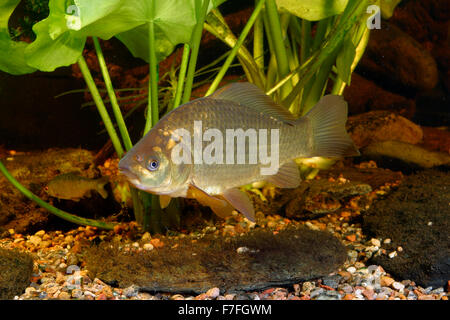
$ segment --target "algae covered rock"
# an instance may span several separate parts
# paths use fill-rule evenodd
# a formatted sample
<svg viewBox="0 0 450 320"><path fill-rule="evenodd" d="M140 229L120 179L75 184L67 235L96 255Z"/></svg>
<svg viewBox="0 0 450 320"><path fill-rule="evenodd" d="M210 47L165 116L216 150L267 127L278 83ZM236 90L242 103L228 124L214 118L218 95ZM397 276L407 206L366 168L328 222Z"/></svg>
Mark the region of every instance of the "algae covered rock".
<svg viewBox="0 0 450 320"><path fill-rule="evenodd" d="M13 299L14 296L22 294L29 284L33 268L33 261L30 255L20 252L17 250L11 250L0 248L0 300Z"/></svg>
<svg viewBox="0 0 450 320"><path fill-rule="evenodd" d="M141 290L153 292L202 293L215 286L227 292L250 291L275 286L289 285L297 282L320 277L337 270L346 260L346 250L339 240L327 232L310 230L306 228L288 228L276 234L269 230L255 230L243 236L225 238L209 235L197 240L187 237L176 240L166 239L163 248L131 253L123 249L123 245L105 242L87 249L85 255L90 276L99 278L107 283L123 287L137 285Z"/></svg>

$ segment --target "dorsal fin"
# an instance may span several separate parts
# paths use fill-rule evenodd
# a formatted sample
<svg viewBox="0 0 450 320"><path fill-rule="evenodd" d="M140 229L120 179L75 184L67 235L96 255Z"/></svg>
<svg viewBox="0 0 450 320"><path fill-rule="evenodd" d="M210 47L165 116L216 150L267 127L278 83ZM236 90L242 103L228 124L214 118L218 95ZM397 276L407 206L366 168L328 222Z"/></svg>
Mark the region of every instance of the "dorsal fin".
<svg viewBox="0 0 450 320"><path fill-rule="evenodd" d="M263 113L276 119L292 125L296 118L285 108L277 104L267 95L263 91L253 84L246 82L236 82L223 87L219 89L210 96L208 97L220 100L226 100L234 102L246 107L248 107Z"/></svg>

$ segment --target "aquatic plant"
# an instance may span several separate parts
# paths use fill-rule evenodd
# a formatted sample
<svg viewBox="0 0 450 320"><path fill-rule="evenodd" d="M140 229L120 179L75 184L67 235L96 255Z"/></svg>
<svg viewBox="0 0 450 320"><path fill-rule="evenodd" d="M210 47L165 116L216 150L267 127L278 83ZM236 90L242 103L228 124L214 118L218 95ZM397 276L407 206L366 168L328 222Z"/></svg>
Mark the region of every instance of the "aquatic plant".
<svg viewBox="0 0 450 320"><path fill-rule="evenodd" d="M368 5L377 2L368 0L299 1L279 0L256 0L254 9L239 37L234 36L217 7L226 0L50 0L48 4L49 16L33 25L32 29L36 38L30 43L13 39L7 22L21 0L4 0L0 6L0 70L16 75L30 73L37 70L51 72L59 67L78 64L82 74L117 154L120 157L133 146L108 71L98 38L105 40L116 37L126 46L133 55L146 61L149 65L149 80L145 126L143 130L144 136L159 119L158 96L158 63L171 54L177 45L183 44L183 53L178 77L174 83L174 98L167 110L169 111L190 100L195 75L201 37L204 28L232 48L224 57L225 61L212 82L207 95L215 91L235 58L237 57L249 81L263 89L278 102L288 108L296 115L305 114L323 95L329 79L333 80L332 93L342 94L367 43L369 32L366 26ZM144 228L157 232L162 231L160 206L157 198L131 188L136 219ZM83 56L83 51L88 37L92 37L118 133ZM91 221L76 219L47 204L30 193L9 174L4 166L0 164L0 171L24 194L60 217L77 223L105 227ZM248 50L244 44L253 27L253 54ZM395 6L398 1L384 1ZM264 38L268 43L268 48L264 48Z"/></svg>

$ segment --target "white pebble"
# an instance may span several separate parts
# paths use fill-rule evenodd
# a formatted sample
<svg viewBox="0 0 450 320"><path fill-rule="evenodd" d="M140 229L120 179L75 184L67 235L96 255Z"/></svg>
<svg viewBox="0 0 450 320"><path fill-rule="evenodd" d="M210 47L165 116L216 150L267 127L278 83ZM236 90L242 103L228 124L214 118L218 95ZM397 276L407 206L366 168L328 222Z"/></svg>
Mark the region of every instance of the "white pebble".
<svg viewBox="0 0 450 320"><path fill-rule="evenodd" d="M239 254L245 253L251 250L247 247L240 247L236 249L236 252Z"/></svg>
<svg viewBox="0 0 450 320"><path fill-rule="evenodd" d="M347 267L347 271L351 273L355 273L356 272L356 268L352 266L348 268Z"/></svg>
<svg viewBox="0 0 450 320"><path fill-rule="evenodd" d="M391 239L390 238L386 238L383 242L385 244L390 244L391 243Z"/></svg>
<svg viewBox="0 0 450 320"><path fill-rule="evenodd" d="M218 297L220 294L220 289L216 287L214 288L209 289L206 293L207 296L213 299Z"/></svg>
<svg viewBox="0 0 450 320"><path fill-rule="evenodd" d="M392 283L392 287L397 290L401 291L403 290L405 286L402 283L398 282L397 283L396 281Z"/></svg>
<svg viewBox="0 0 450 320"><path fill-rule="evenodd" d="M393 258L397 256L397 252L395 251L392 252L388 254L389 258Z"/></svg>
<svg viewBox="0 0 450 320"><path fill-rule="evenodd" d="M154 246L150 243L146 243L146 245L145 243L143 247L145 250L149 250L149 251L154 249Z"/></svg>
<svg viewBox="0 0 450 320"><path fill-rule="evenodd" d="M377 238L372 238L370 241L373 246L380 247L381 245L380 240L376 239Z"/></svg>

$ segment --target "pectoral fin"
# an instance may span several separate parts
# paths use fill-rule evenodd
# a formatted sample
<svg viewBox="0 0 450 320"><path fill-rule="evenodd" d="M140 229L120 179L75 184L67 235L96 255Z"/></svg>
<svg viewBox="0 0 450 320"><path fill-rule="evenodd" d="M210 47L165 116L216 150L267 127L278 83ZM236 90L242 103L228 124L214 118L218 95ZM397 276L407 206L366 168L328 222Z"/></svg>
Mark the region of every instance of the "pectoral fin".
<svg viewBox="0 0 450 320"><path fill-rule="evenodd" d="M247 194L236 188L231 189L227 190L223 193L223 197L235 208L240 212L244 214L246 218L255 223L255 214L253 205L250 200Z"/></svg>
<svg viewBox="0 0 450 320"><path fill-rule="evenodd" d="M165 209L170 203L171 199L171 197L167 195L160 195L159 198L160 205L161 209Z"/></svg>
<svg viewBox="0 0 450 320"><path fill-rule="evenodd" d="M234 208L226 201L210 195L204 191L194 185L190 185L188 190L187 197L190 198L195 198L198 202L204 206L210 207L214 213L220 217L225 219L226 217L230 216Z"/></svg>

